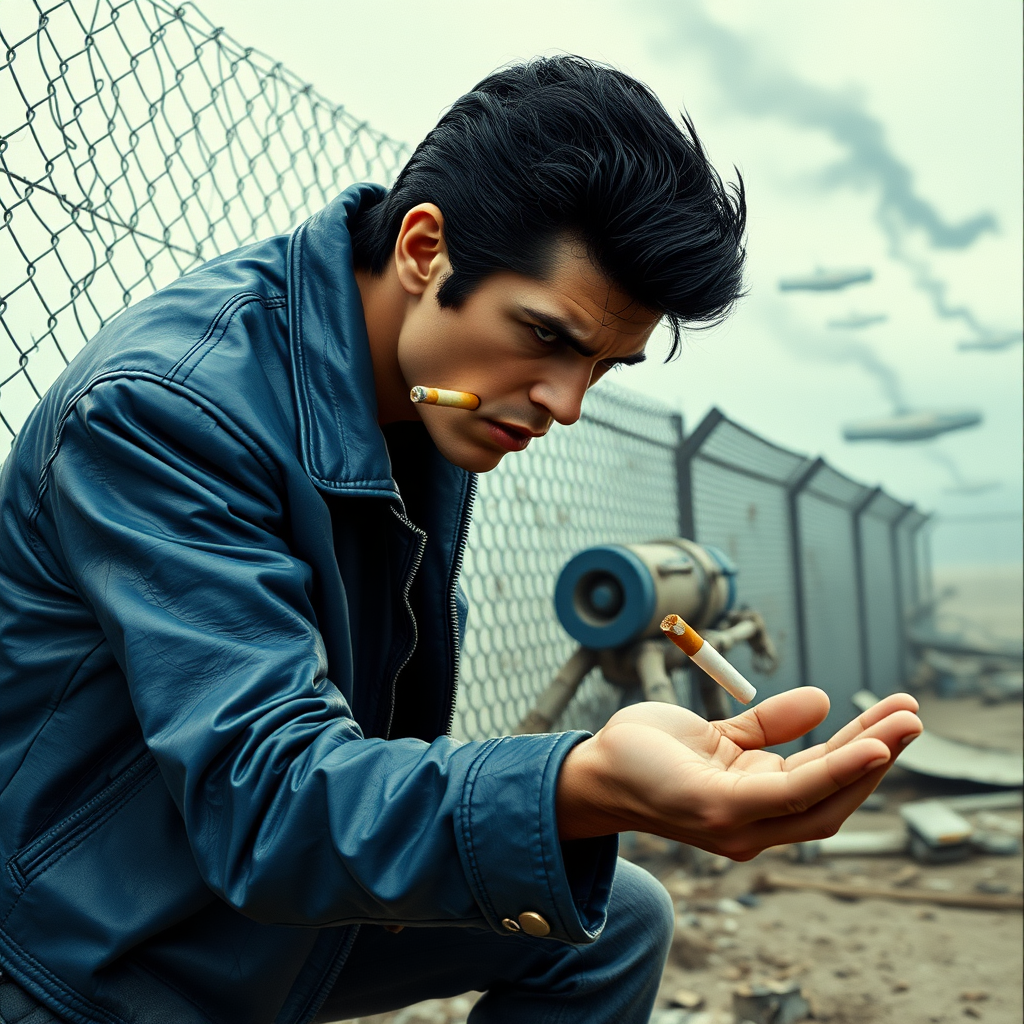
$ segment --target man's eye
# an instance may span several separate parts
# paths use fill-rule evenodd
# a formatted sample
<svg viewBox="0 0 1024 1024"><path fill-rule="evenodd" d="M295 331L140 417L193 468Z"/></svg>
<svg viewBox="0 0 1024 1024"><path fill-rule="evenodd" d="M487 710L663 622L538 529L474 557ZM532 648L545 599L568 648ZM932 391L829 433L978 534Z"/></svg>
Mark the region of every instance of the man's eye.
<svg viewBox="0 0 1024 1024"><path fill-rule="evenodd" d="M556 333L538 325L532 325L532 329L538 340L547 345L553 344L558 341L558 336Z"/></svg>

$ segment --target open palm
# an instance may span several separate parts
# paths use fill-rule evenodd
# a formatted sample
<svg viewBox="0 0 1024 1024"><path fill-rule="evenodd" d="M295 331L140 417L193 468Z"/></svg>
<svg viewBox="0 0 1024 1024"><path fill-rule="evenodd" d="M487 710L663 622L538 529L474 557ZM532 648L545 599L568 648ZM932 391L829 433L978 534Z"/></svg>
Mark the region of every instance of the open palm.
<svg viewBox="0 0 1024 1024"><path fill-rule="evenodd" d="M588 800L615 823L615 830L640 829L742 860L771 845L832 835L878 783L902 747L922 731L915 699L907 694L892 694L858 717L826 742L784 758L763 748L799 738L820 723L828 713L828 696L818 688L804 687L775 696L731 719L710 723L684 708L647 701L621 710L593 737L572 752L589 770ZM584 831L595 835L596 821L590 821Z"/></svg>

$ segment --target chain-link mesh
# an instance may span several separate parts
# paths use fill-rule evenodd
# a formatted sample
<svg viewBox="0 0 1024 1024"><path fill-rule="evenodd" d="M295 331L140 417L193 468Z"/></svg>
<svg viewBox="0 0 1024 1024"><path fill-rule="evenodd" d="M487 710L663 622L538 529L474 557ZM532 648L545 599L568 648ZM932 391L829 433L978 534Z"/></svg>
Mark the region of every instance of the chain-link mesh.
<svg viewBox="0 0 1024 1024"><path fill-rule="evenodd" d="M863 664L861 603L857 578L856 515L869 490L825 465L819 465L796 496L796 512L799 543L806 669L808 682L826 689L832 699L828 719L815 731L814 740L825 740L850 718L852 695L870 682Z"/></svg>
<svg viewBox="0 0 1024 1024"><path fill-rule="evenodd" d="M178 8L157 0L69 0L45 5L37 0L5 1L0 11L0 40L6 53L0 69L0 269L0 459L30 409L72 356L108 319L156 288L203 261L253 240L289 230L355 180L389 180L408 156L406 147L367 126L262 54L238 45L187 4Z"/></svg>
<svg viewBox="0 0 1024 1024"><path fill-rule="evenodd" d="M863 511L859 522L865 609L865 622L868 671L872 691L882 696L902 689L904 681L902 616L899 602L900 584L893 532L895 524L906 508L887 494L878 493Z"/></svg>
<svg viewBox="0 0 1024 1024"><path fill-rule="evenodd" d="M471 610L461 665L456 734L468 739L510 731L530 708L575 646L553 615L553 593L559 570L579 549L599 543L628 543L678 535L675 456L680 441L678 419L665 409L605 384L588 394L581 422L571 428L553 428L549 435L515 457L506 457L495 471L482 475L463 576ZM587 679L560 723L560 727L596 728L618 705L621 696L594 673Z"/></svg>
<svg viewBox="0 0 1024 1024"><path fill-rule="evenodd" d="M762 613L781 657L778 670L771 676L759 676L746 650L730 656L758 688L759 699L800 684L822 686L832 697L831 714L811 739L822 739L853 716L852 694L865 686L882 696L904 686L911 668L904 639L906 622L930 592L930 566L919 552L925 515L840 474L825 463L781 448L714 412L699 426L683 449L686 457L683 522L691 522L695 539L721 547L739 565L737 599Z"/></svg>
<svg viewBox="0 0 1024 1024"><path fill-rule="evenodd" d="M737 601L762 613L779 655L779 668L771 675L761 675L754 666L749 648L741 645L729 656L756 687L759 699L800 685L800 632L787 484L801 470L807 459L773 445L727 419L720 419L692 455L689 467L694 539L723 549L738 566Z"/></svg>
<svg viewBox="0 0 1024 1024"><path fill-rule="evenodd" d="M256 239L289 230L355 180L392 181L409 150L328 101L270 58L234 42L189 4L178 8L159 0L5 0L0 10L0 207L0 460L28 412L78 349L105 323L127 306L200 263ZM811 460L770 443L715 413L684 443L678 415L604 384L588 397L581 424L552 434L483 477L462 579L471 601L454 732L468 738L507 732L519 721L574 647L554 615L552 596L559 569L579 549L599 543L643 541L679 535L681 522L700 540L723 548L739 566L739 600L763 613L782 659L776 675L758 678L743 647L734 656L764 696L810 680L844 698L862 676L879 693L889 692L904 679L902 622L931 589L926 551L920 554L923 517L880 493L857 514L867 490ZM594 674L584 683L560 725L597 727L622 697ZM858 573L865 615L859 622Z"/></svg>

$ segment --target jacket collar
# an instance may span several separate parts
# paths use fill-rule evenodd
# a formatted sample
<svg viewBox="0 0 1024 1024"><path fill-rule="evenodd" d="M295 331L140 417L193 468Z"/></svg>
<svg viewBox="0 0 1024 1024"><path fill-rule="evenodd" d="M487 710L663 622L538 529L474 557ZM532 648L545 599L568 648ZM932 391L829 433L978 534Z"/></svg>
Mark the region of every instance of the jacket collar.
<svg viewBox="0 0 1024 1024"><path fill-rule="evenodd" d="M349 220L363 204L376 202L385 191L378 185L364 183L351 186L295 230L289 244L288 263L289 346L304 468L316 485L327 490L399 499L385 441L378 424L372 365L360 293L354 275Z"/></svg>

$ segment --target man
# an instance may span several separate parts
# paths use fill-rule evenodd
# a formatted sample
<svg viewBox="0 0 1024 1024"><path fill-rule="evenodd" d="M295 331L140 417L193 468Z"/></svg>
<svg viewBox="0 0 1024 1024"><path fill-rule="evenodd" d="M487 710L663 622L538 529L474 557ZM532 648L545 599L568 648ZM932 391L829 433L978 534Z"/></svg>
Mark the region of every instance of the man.
<svg viewBox="0 0 1024 1024"><path fill-rule="evenodd" d="M676 328L720 319L740 291L743 198L722 188L688 124L680 131L646 87L611 69L566 56L497 72L456 103L416 152L392 189L355 186L294 232L222 256L150 297L105 327L37 406L2 470L3 547L0 557L0 966L0 1019L193 1024L330 1021L472 989L485 990L472 1021L644 1023L649 1017L672 930L671 902L652 877L616 858L616 832L641 828L745 860L769 845L831 834L877 783L898 748L920 731L912 697L889 697L830 743L782 761L760 748L800 736L824 717L828 699L817 689L782 695L731 721L710 725L683 709L651 704L620 711L601 732L509 737L458 745L447 734L454 705L461 601L457 586L476 472L488 471L552 425L576 421L586 389L612 367L638 361L661 318ZM482 400L474 412L411 405L411 384L469 390Z"/></svg>

